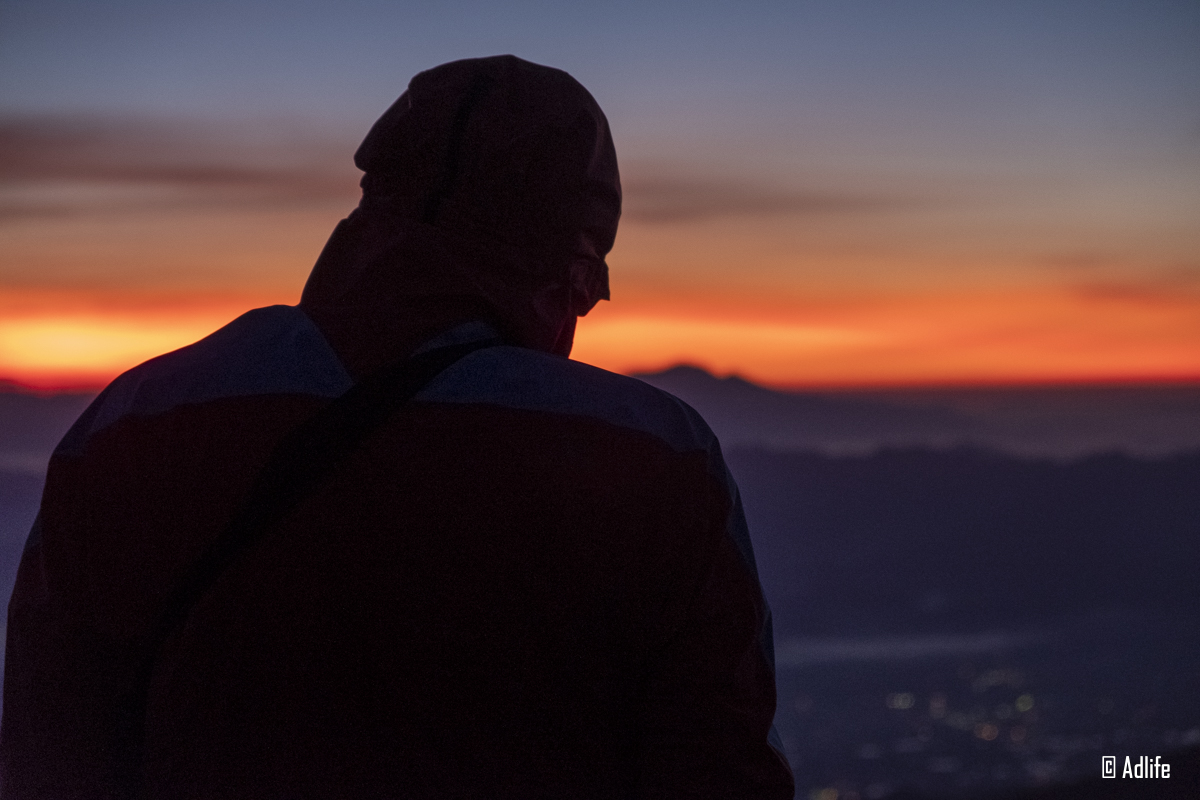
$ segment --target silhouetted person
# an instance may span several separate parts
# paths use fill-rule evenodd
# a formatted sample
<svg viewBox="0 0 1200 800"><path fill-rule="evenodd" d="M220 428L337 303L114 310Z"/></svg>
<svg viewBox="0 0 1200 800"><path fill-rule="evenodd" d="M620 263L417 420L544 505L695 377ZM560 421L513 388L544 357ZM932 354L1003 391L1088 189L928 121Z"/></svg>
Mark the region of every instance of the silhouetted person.
<svg viewBox="0 0 1200 800"><path fill-rule="evenodd" d="M4 797L319 798L792 798L791 773L768 739L775 702L770 627L737 494L709 428L687 405L638 381L568 360L576 319L609 295L605 262L621 211L617 164L606 120L590 94L565 73L507 56L455 62L420 74L373 128L354 158L364 172L362 204L333 231L297 306L253 310L205 339L124 373L97 398L56 449L10 605L1 751Z"/></svg>

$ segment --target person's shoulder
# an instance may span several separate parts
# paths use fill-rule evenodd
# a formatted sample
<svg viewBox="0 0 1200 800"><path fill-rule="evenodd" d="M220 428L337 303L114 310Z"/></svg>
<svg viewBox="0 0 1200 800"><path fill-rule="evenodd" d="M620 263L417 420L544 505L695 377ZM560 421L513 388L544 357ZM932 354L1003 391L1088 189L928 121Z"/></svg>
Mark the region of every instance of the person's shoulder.
<svg viewBox="0 0 1200 800"><path fill-rule="evenodd" d="M251 310L196 343L151 359L121 374L101 393L60 444L60 450L71 450L99 431L130 415L152 416L186 404L194 404L235 397L276 394L299 394L335 398L351 386L351 378L314 323L298 307L279 305Z"/></svg>
<svg viewBox="0 0 1200 800"><path fill-rule="evenodd" d="M516 409L593 418L623 428L653 435L679 451L716 449L716 438L700 415L680 399L645 382L573 360L521 347L499 346L477 351L446 371L417 396L419 400L437 402L483 403Z"/></svg>

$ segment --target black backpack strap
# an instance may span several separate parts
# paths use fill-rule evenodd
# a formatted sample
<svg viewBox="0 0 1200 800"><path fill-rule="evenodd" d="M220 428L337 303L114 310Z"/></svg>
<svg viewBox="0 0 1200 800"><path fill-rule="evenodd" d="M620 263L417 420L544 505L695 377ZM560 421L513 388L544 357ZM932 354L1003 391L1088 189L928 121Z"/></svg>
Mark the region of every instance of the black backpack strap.
<svg viewBox="0 0 1200 800"><path fill-rule="evenodd" d="M148 696L155 663L168 638L185 624L192 611L225 571L271 528L320 487L327 477L397 410L404 405L447 368L474 351L503 343L494 338L440 347L416 354L399 364L370 375L284 437L273 450L246 500L202 557L188 571L164 606L147 641L146 653L130 703L128 718L132 737L129 768L133 786L139 782Z"/></svg>

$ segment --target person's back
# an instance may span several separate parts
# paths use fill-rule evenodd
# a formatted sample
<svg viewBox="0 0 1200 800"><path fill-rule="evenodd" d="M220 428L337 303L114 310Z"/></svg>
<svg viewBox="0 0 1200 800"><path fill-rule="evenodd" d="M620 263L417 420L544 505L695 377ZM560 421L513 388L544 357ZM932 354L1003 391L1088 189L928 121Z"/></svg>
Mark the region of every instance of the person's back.
<svg viewBox="0 0 1200 800"><path fill-rule="evenodd" d="M450 64L421 75L375 128L355 158L365 170L364 203L335 231L298 306L254 310L200 343L144 364L114 382L59 445L11 604L1 751L5 797L100 797L143 792L158 797L792 797L787 765L766 740L775 705L769 625L735 489L709 429L686 405L644 384L567 360L575 318L608 294L602 255L611 247L619 201L615 159L600 109L566 74L503 57ZM477 339L488 343L449 366L403 405L212 579L162 642L155 637L165 601L241 509L280 441L356 384L415 351Z"/></svg>

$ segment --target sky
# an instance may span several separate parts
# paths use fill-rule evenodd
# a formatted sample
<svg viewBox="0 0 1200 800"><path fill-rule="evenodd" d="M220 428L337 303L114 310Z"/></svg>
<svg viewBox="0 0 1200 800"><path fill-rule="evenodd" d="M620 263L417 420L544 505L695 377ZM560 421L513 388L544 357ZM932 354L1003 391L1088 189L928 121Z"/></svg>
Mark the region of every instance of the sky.
<svg viewBox="0 0 1200 800"><path fill-rule="evenodd" d="M1151 0L712 2L664 3L206 1L188 2L0 0L0 378L39 388L97 387L144 359L194 341L253 306L295 302L327 235L359 197L352 153L370 126L420 70L458 58L507 53L567 70L589 88L609 117L621 165L626 207L610 263L613 296L581 321L573 357L621 372L652 371L683 362L781 387L851 387L1200 380L1200 3Z"/></svg>

